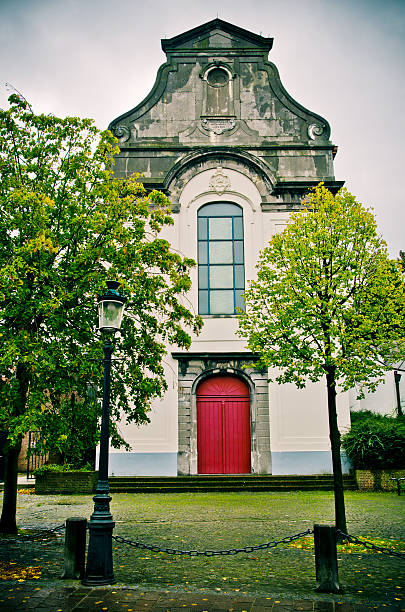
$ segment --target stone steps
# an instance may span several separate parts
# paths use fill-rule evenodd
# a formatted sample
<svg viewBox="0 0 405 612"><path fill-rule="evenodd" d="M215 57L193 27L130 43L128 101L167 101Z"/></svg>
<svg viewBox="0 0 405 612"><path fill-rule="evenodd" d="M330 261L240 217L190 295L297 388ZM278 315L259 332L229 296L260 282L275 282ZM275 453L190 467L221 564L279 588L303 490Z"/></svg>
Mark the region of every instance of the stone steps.
<svg viewBox="0 0 405 612"><path fill-rule="evenodd" d="M153 493L164 493L232 491L298 491L321 490L329 491L333 490L333 475L311 475L307 476L293 475L284 476L268 475L194 475L192 476L164 477L109 477L110 492ZM353 490L358 489L353 476L344 476L344 490Z"/></svg>

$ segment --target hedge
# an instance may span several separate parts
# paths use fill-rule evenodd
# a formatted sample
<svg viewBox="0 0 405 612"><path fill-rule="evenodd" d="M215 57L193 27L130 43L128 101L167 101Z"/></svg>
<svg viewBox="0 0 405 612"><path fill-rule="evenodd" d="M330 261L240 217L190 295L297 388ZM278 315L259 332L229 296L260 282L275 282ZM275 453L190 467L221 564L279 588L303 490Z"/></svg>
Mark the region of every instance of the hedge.
<svg viewBox="0 0 405 612"><path fill-rule="evenodd" d="M352 426L348 433L342 437L342 445L345 450L355 469L398 469L405 468L405 417L393 417L376 414L370 411L352 412Z"/></svg>

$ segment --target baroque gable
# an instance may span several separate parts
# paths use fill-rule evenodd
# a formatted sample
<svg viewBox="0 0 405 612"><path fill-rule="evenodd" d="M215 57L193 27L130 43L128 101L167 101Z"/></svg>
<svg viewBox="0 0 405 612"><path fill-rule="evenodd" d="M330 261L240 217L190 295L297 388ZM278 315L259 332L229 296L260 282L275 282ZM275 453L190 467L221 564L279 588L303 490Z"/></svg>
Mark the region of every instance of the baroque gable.
<svg viewBox="0 0 405 612"><path fill-rule="evenodd" d="M115 171L117 176L125 177L134 172L141 172L145 184L167 190L174 168L183 166L182 160L199 153L204 156L208 151L218 157L224 151L245 152L258 161L253 165L265 168L262 179L271 174L273 195L280 201L279 193L287 191L287 200L299 200L303 186L309 187L322 180L332 189L341 186L334 181L333 170L334 147L330 141L330 127L325 119L303 107L288 94L281 83L277 67L267 59L274 39L263 37L218 19L209 22L182 34L162 41L162 47L167 55L167 62L160 68L152 91L139 105L111 122L109 127L119 140L121 152L117 159ZM269 203L271 199L269 192L263 203Z"/></svg>

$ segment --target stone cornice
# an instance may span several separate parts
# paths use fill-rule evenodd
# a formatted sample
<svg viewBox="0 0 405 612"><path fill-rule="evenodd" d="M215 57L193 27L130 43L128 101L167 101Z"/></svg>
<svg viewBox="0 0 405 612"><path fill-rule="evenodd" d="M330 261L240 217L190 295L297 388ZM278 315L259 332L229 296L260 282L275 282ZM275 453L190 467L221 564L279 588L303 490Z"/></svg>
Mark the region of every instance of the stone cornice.
<svg viewBox="0 0 405 612"><path fill-rule="evenodd" d="M306 179L301 181L300 180L292 181L278 181L274 188L274 193L276 194L284 191L299 192L303 193L322 182L326 188L330 190L332 193L336 193L344 185L345 181L327 180L310 180Z"/></svg>
<svg viewBox="0 0 405 612"><path fill-rule="evenodd" d="M273 43L273 38L268 38L260 36L242 28L217 18L208 22L169 39L162 39L161 43L163 51L168 54L175 52L184 52L186 49L191 51L195 54L215 51L224 52L224 48L198 48L185 46L191 41L196 41L201 35L208 34L213 31L218 29L246 42L246 46L240 47L239 51L247 49L260 50L267 53L271 50Z"/></svg>
<svg viewBox="0 0 405 612"><path fill-rule="evenodd" d="M228 361L233 359L251 361L256 361L260 358L258 355L248 351L244 352L228 352L224 353L216 352L206 352L202 351L198 352L192 351L186 351L184 352L172 352L171 356L176 360L207 359L222 360Z"/></svg>
<svg viewBox="0 0 405 612"><path fill-rule="evenodd" d="M205 149L212 151L214 149L219 152L229 150L229 145L215 145L215 147L211 144L185 145L154 141L149 143L143 142L137 142L130 146L120 145L120 152L125 153L133 151L155 150L156 152L185 151L193 151ZM294 143L285 143L279 144L275 143L267 144L264 143L259 145L235 145L231 147L236 151L241 150L269 151L292 150L331 150L332 152L336 149L336 145L330 144Z"/></svg>

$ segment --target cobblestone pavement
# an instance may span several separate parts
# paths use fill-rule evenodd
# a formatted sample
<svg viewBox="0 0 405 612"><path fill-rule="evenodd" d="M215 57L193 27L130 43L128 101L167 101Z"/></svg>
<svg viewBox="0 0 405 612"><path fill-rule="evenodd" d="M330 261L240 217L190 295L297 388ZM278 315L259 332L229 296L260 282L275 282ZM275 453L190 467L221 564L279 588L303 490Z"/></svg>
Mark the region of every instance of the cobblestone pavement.
<svg viewBox="0 0 405 612"><path fill-rule="evenodd" d="M212 611L306 610L351 612L364 609L405 610L405 560L376 554L339 554L339 575L344 591L342 595L315 594L314 552L292 548L282 548L229 557L185 558L133 549L123 544L114 543L114 568L118 584L114 587L95 589L60 580L63 569L63 534L47 541L0 544L0 611L43 610L68 612L72 610L138 610L168 611L183 610ZM333 515L333 495L324 493L298 494L188 494L159 496L118 494L113 497L112 510L116 522L115 533L154 544L177 548L220 549L259 543L305 530L316 522L331 522ZM405 498L387 494L351 494L346 497L351 534L405 540L404 514ZM47 496L19 495L19 526L27 529L51 527L61 524L69 516L90 516L92 508L91 496ZM25 568L38 568L38 579L18 575ZM16 568L15 580L10 580L1 575L1 568Z"/></svg>
<svg viewBox="0 0 405 612"><path fill-rule="evenodd" d="M140 590L139 588L123 587L93 588L77 586L60 587L55 585L39 587L26 584L18 587L7 585L0 586L0 608L2 612L30 611L63 612L117 611L134 612L146 611L155 612L181 612L185 611L204 612L293 612L299 611L336 612L359 612L369 610L385 612L402 609L395 606L353 604L342 601L332 601L328 599L277 599L273 597L242 595L224 595L208 593Z"/></svg>

